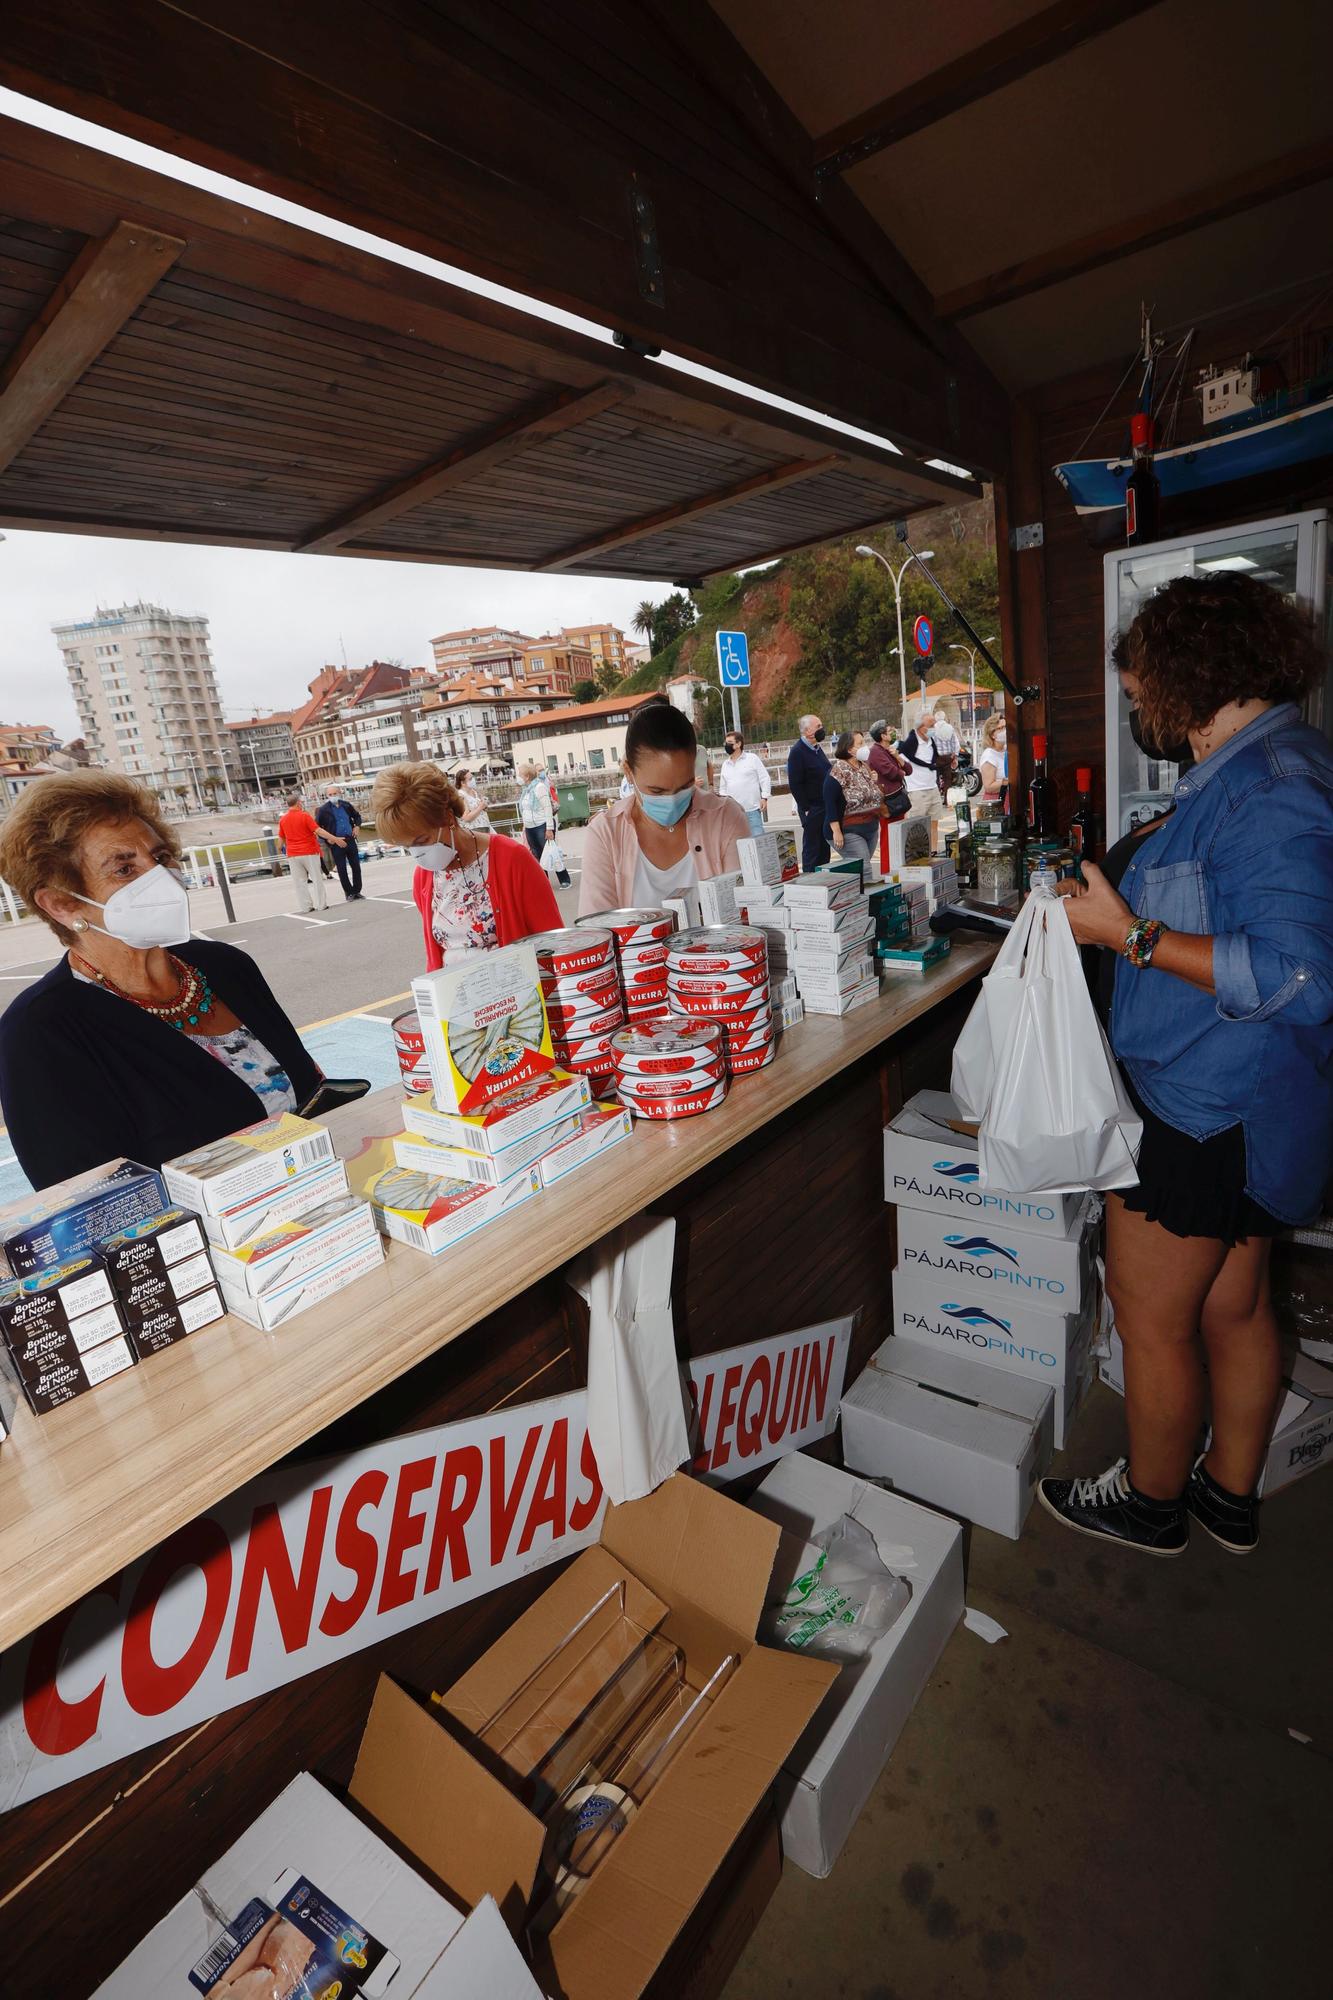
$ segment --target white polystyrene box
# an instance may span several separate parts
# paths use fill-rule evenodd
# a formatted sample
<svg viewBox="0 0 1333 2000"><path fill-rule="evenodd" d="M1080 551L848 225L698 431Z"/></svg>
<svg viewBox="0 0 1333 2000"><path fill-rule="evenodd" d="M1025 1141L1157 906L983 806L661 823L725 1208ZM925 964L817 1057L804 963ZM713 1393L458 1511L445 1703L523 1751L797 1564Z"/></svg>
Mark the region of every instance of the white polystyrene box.
<svg viewBox="0 0 1333 2000"><path fill-rule="evenodd" d="M1001 1221L1028 1231L1067 1236L1077 1231L1085 1197L1084 1193L1040 1193L1017 1195L979 1187L977 1140L950 1128L948 1121L959 1116L953 1097L942 1091L921 1091L910 1100L885 1129L885 1193L888 1201L944 1211L990 1223Z"/></svg>

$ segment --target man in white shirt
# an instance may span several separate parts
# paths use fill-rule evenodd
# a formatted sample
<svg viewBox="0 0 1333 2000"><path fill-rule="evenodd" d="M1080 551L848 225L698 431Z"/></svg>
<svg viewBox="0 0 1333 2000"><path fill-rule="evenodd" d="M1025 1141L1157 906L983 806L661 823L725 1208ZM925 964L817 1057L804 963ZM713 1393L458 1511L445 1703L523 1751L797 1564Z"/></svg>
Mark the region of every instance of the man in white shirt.
<svg viewBox="0 0 1333 2000"><path fill-rule="evenodd" d="M745 748L743 734L738 730L728 730L725 740L725 759L718 776L718 790L722 796L734 799L745 811L752 837L757 837L763 832L771 790L771 780L764 762L753 752Z"/></svg>
<svg viewBox="0 0 1333 2000"><path fill-rule="evenodd" d="M923 819L929 822L929 844L932 851L936 844L935 825L944 815L944 803L939 790L937 765L938 753L930 732L931 712L923 709L912 730L896 745L898 752L908 763L905 780L910 802L906 817L909 822Z"/></svg>

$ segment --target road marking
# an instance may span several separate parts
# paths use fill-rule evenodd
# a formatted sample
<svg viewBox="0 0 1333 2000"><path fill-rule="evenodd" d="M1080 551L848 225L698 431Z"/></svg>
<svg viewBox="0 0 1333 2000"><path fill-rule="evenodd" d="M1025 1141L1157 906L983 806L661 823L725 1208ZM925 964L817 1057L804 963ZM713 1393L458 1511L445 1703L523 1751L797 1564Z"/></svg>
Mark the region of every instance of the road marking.
<svg viewBox="0 0 1333 2000"><path fill-rule="evenodd" d="M11 973L9 974L0 974L0 980L10 982L27 983L44 975L37 973Z"/></svg>
<svg viewBox="0 0 1333 2000"><path fill-rule="evenodd" d="M315 925L317 927L327 927L346 922L347 918L333 918L313 916L287 912L282 914L288 915L289 920Z"/></svg>
<svg viewBox="0 0 1333 2000"><path fill-rule="evenodd" d="M345 1011L304 1025L299 1031L303 1034L321 1028L338 1023L350 1018L359 1018L364 1014L364 1007ZM369 1004L374 1007L384 1007L411 999L411 990L409 989Z"/></svg>
<svg viewBox="0 0 1333 2000"><path fill-rule="evenodd" d="M389 904L400 907L417 907L411 899L402 899L383 896L364 896L362 900L367 900L382 904Z"/></svg>

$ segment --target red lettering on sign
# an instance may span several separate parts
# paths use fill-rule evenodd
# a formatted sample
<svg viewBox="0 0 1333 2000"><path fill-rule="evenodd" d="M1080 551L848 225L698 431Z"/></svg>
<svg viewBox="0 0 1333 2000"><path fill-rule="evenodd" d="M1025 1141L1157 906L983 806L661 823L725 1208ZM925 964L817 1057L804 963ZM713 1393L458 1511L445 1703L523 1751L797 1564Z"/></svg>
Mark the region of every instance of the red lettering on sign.
<svg viewBox="0 0 1333 2000"><path fill-rule="evenodd" d="M796 1363L796 1353L784 1351L776 1357L775 1377L769 1402L768 1421L768 1439L771 1444L777 1445L786 1433L792 1408ZM787 1394L779 1415L779 1405L784 1369L787 1373Z"/></svg>
<svg viewBox="0 0 1333 2000"><path fill-rule="evenodd" d="M369 1602L374 1587L379 1561L379 1544L374 1534L360 1525L360 1516L367 1507L379 1506L388 1487L388 1475L376 1467L360 1474L350 1487L339 1514L334 1545L335 1558L355 1579L352 1590L344 1597L331 1594L318 1625L321 1632L330 1637L342 1637L359 1621Z"/></svg>
<svg viewBox="0 0 1333 2000"><path fill-rule="evenodd" d="M503 1560L519 1504L540 1436L540 1426L532 1426L525 1437L516 1474L511 1487L506 1488L504 1476L505 1458L505 1440L502 1434L489 1440L490 1467L491 1563L497 1567Z"/></svg>
<svg viewBox="0 0 1333 2000"><path fill-rule="evenodd" d="M399 1470L385 1558L383 1578L377 1608L380 1615L408 1604L418 1588L419 1572L403 1573L402 1557L424 1540L425 1514L412 1511L412 1501L433 1483L437 1462L434 1456L405 1462Z"/></svg>
<svg viewBox="0 0 1333 2000"><path fill-rule="evenodd" d="M579 1533L589 1526L602 1503L603 1489L590 1438L585 1430L580 1451L580 1476L587 1481L588 1491L586 1499L576 1499L570 1510L569 1525L571 1533Z"/></svg>
<svg viewBox="0 0 1333 2000"><path fill-rule="evenodd" d="M311 1493L299 1576L295 1576L276 1505L265 1502L255 1509L247 1542L225 1678L232 1679L249 1670L261 1593L267 1580L285 1652L289 1654L306 1645L309 1637L325 1533L331 1504L332 1488L324 1485Z"/></svg>
<svg viewBox="0 0 1333 2000"><path fill-rule="evenodd" d="M822 1342L814 1344L810 1351L806 1391L800 1426L803 1430L809 1424L811 1402L815 1402L815 1416L819 1421L823 1421L830 1378L834 1342L831 1336L826 1344Z"/></svg>
<svg viewBox="0 0 1333 2000"><path fill-rule="evenodd" d="M756 1455L762 1449L764 1420L771 1389L771 1371L767 1357L761 1355L751 1364L740 1398L740 1410L737 1425L737 1447L740 1456L744 1458ZM750 1408L750 1392L757 1385L760 1390L757 1406L753 1419L747 1414Z"/></svg>
<svg viewBox="0 0 1333 2000"><path fill-rule="evenodd" d="M444 1457L439 1495L425 1578L425 1591L430 1593L438 1589L442 1578L444 1558L448 1554L451 1579L460 1581L472 1575L464 1528L473 1514L482 1483L484 1464L480 1448L470 1445L450 1450Z"/></svg>
<svg viewBox="0 0 1333 2000"><path fill-rule="evenodd" d="M730 1457L730 1445L728 1434L736 1414L736 1394L743 1372L740 1364L734 1364L726 1370L723 1380L719 1408L717 1433L711 1460L711 1468L716 1469L727 1463Z"/></svg>
<svg viewBox="0 0 1333 2000"><path fill-rule="evenodd" d="M182 1701L195 1686L213 1654L227 1617L232 1581L231 1552L226 1536L216 1522L204 1516L173 1534L153 1552L142 1571L129 1608L122 1645L122 1684L129 1707L142 1716L162 1715ZM199 1567L205 1580L205 1601L198 1628L181 1658L165 1667L152 1655L151 1623L161 1598L178 1571L189 1566Z"/></svg>
<svg viewBox="0 0 1333 2000"><path fill-rule="evenodd" d="M553 1424L532 1500L516 1552L521 1556L529 1552L538 1526L548 1526L556 1540L566 1533L568 1422L563 1416Z"/></svg>
<svg viewBox="0 0 1333 2000"><path fill-rule="evenodd" d="M794 1377L794 1388L791 1407L790 1428L793 1434L802 1428L801 1415L809 1356L809 1346L804 1346L791 1358Z"/></svg>
<svg viewBox="0 0 1333 2000"><path fill-rule="evenodd" d="M61 1697L56 1681L68 1627L88 1598L84 1597L49 1620L34 1634L29 1652L23 1692L23 1713L26 1732L34 1747L47 1756L60 1757L75 1751L96 1735L105 1687L105 1677L85 1696L71 1702ZM116 1588L109 1584L88 1595L105 1595L115 1601Z"/></svg>
<svg viewBox="0 0 1333 2000"><path fill-rule="evenodd" d="M697 1417L696 1435L701 1447L699 1453L692 1461L692 1469L698 1471L708 1470L711 1448L707 1441L707 1428L714 1384L716 1377L715 1371L710 1371L704 1379L702 1405L700 1401L698 1389L692 1377L689 1381L689 1391L695 1406Z"/></svg>

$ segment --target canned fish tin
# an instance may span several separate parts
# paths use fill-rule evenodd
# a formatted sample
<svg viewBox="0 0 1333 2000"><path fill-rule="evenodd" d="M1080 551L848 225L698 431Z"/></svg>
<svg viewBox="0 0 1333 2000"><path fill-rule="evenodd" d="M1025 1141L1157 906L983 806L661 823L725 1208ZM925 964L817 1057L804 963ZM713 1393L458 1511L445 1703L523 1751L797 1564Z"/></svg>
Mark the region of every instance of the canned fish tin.
<svg viewBox="0 0 1333 2000"><path fill-rule="evenodd" d="M629 1026L612 1038L619 1070L626 1075L685 1074L717 1061L725 1051L722 1032L715 1022L676 1022L649 1030Z"/></svg>
<svg viewBox="0 0 1333 2000"><path fill-rule="evenodd" d="M697 1115L718 1108L725 1100L729 1088L725 1075L721 1080L689 1095L666 1099L641 1097L630 1092L623 1081L617 1087L617 1093L636 1117L669 1120Z"/></svg>
<svg viewBox="0 0 1333 2000"><path fill-rule="evenodd" d="M534 935L525 941L536 950L541 977L561 977L594 971L598 968L613 964L613 938L609 928L567 926Z"/></svg>
<svg viewBox="0 0 1333 2000"><path fill-rule="evenodd" d="M676 934L667 945L668 959L675 970L698 972L726 970L737 964L765 965L767 961L767 941L762 930L741 925L696 927Z"/></svg>
<svg viewBox="0 0 1333 2000"><path fill-rule="evenodd" d="M756 1072L773 1062L776 1052L776 1044L771 1039L763 1046L742 1051L730 1050L727 1060L728 1074L734 1078Z"/></svg>
<svg viewBox="0 0 1333 2000"><path fill-rule="evenodd" d="M620 947L618 957L622 973L665 967L669 960L669 941L655 940L649 944Z"/></svg>
<svg viewBox="0 0 1333 2000"><path fill-rule="evenodd" d="M724 1033L725 1048L729 1058L734 1055L751 1053L770 1044L774 1040L775 1030L772 1012L751 1025L727 1029Z"/></svg>
<svg viewBox="0 0 1333 2000"><path fill-rule="evenodd" d="M611 932L620 948L646 945L669 938L675 930L674 913L660 908L631 909L625 908L592 913L577 920L575 928L593 928Z"/></svg>
<svg viewBox="0 0 1333 2000"><path fill-rule="evenodd" d="M732 993L699 995L682 993L674 987L671 996L672 1013L716 1020L724 1023L754 1021L755 1017L771 1014L768 986L764 985Z"/></svg>
<svg viewBox="0 0 1333 2000"><path fill-rule="evenodd" d="M585 973L548 978L542 976L540 983L549 1012L552 1007L569 1007L612 1004L620 997L621 988L613 963Z"/></svg>
<svg viewBox="0 0 1333 2000"><path fill-rule="evenodd" d="M624 1025L625 1017L623 1006L618 999L612 1006L588 1006L569 1008L548 1007L548 1021L553 1035L563 1043L592 1036L608 1034Z"/></svg>
<svg viewBox="0 0 1333 2000"><path fill-rule="evenodd" d="M726 1063L721 1051L717 1051L711 1059L691 1075L640 1075L617 1070L618 1085L622 1093L643 1101L671 1100L696 1094L702 1089L726 1078Z"/></svg>
<svg viewBox="0 0 1333 2000"><path fill-rule="evenodd" d="M668 990L669 974L665 964L656 964L637 968L622 965L621 978L624 990L628 996L637 991L660 991L664 993Z"/></svg>
<svg viewBox="0 0 1333 2000"><path fill-rule="evenodd" d="M616 1070L615 1053L612 1037L621 1024L617 1024L617 1028L603 1034L587 1036L567 1043L561 1049L559 1059L562 1067L579 1073L609 1076Z"/></svg>
<svg viewBox="0 0 1333 2000"><path fill-rule="evenodd" d="M665 1021L671 1013L670 1003L666 999L649 1005L626 1008L628 1024L643 1029L652 1028Z"/></svg>
<svg viewBox="0 0 1333 2000"><path fill-rule="evenodd" d="M412 1094L429 1094L431 1087L424 1037L416 1009L409 1009L393 1019L391 1023L397 1057L405 1090Z"/></svg>
<svg viewBox="0 0 1333 2000"><path fill-rule="evenodd" d="M674 994L701 996L712 994L727 996L758 990L767 991L768 975L766 966L750 964L742 970L705 973L685 972L673 968L670 975L670 991Z"/></svg>

